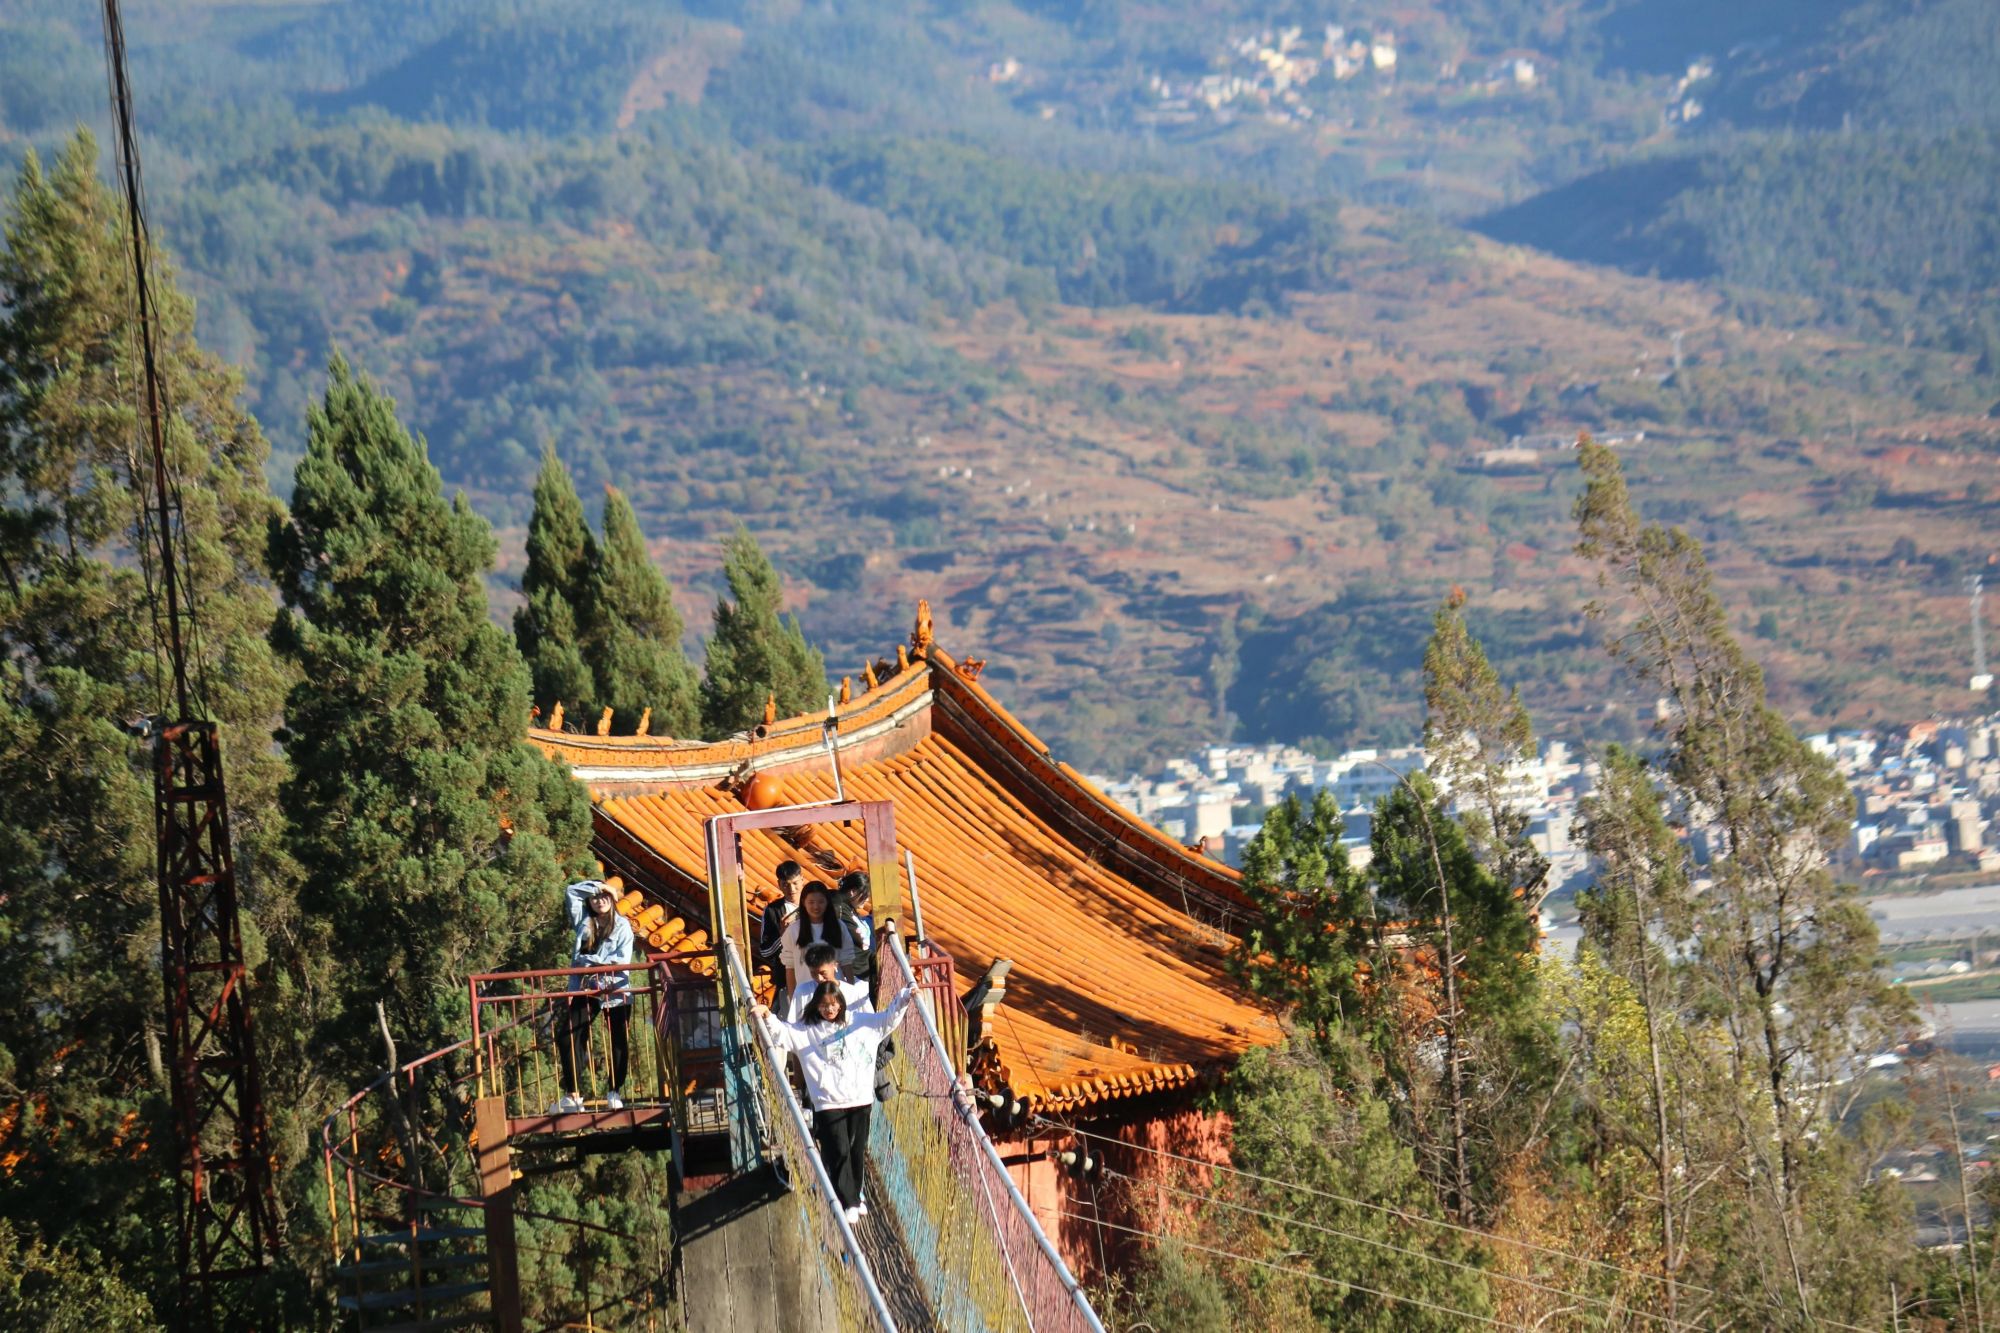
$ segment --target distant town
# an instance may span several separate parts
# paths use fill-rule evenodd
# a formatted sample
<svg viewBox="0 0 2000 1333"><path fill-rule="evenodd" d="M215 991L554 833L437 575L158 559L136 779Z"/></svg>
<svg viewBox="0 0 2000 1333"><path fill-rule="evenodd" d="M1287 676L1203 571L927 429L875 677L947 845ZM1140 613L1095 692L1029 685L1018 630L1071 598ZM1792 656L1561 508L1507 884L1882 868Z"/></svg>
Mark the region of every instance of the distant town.
<svg viewBox="0 0 2000 1333"><path fill-rule="evenodd" d="M1857 811L1840 869L1860 880L2000 870L2000 712L1969 718L1936 718L1898 726L1820 733L1805 738L1812 749L1830 757L1853 789ZM1422 748L1354 749L1329 759L1289 745L1239 746L1217 744L1167 761L1154 774L1091 779L1114 800L1168 835L1240 866L1243 849L1259 830L1263 812L1289 795L1329 790L1345 814L1345 842L1356 865L1366 865L1373 807L1409 773L1425 768ZM1577 839L1578 801L1594 789L1600 766L1553 740L1508 775L1514 799L1530 819L1529 837L1550 863L1550 896L1558 901L1591 882L1590 858ZM1686 834L1697 864L1706 864L1713 852L1708 829L1696 825Z"/></svg>

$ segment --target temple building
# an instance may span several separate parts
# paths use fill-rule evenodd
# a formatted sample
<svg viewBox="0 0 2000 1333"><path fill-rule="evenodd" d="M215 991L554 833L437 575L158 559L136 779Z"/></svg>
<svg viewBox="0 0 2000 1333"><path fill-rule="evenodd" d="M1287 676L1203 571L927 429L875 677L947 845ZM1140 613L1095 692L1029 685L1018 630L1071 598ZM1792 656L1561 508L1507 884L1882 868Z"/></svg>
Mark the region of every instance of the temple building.
<svg viewBox="0 0 2000 1333"><path fill-rule="evenodd" d="M1016 1180L1077 1273L1098 1272L1121 1244L1093 1221L1131 1208L1131 1189L1112 1191L1058 1160L1086 1143L1073 1129L1209 1160L1227 1159L1227 1120L1199 1109L1199 1094L1247 1048L1279 1039L1276 1017L1229 977L1224 960L1250 913L1235 871L1139 822L1067 766L977 682L983 662L954 658L932 640L929 607L922 605L910 643L844 688L831 727L826 714L768 720L752 732L712 742L532 729L529 739L569 766L591 792L598 855L629 889L620 905L655 952L703 945L711 936L704 821L719 814L845 799L893 802L898 866L915 870L924 939L950 955L966 1010L966 1059L992 1134ZM860 830L822 824L788 844L773 836L745 837L741 855L755 908L775 896L776 866L793 858L822 880L865 862ZM1091 1148L1119 1174L1144 1177L1159 1158ZM902 933L916 934L906 909Z"/></svg>

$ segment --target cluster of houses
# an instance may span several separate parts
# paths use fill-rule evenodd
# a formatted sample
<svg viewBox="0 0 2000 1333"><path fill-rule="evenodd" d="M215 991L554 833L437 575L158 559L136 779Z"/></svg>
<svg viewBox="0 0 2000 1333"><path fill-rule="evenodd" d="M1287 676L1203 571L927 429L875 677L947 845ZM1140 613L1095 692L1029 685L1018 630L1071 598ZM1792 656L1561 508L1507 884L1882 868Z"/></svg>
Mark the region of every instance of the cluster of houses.
<svg viewBox="0 0 2000 1333"><path fill-rule="evenodd" d="M1243 849L1260 829L1263 812L1289 795L1329 791L1344 814L1344 839L1352 864L1363 868L1370 857L1369 839L1375 805L1411 773L1426 767L1421 747L1352 750L1328 759L1295 747L1210 745L1190 756L1170 759L1153 775L1092 779L1112 799L1170 836L1240 866ZM1587 857L1571 838L1578 799L1590 790L1597 766L1577 762L1563 742L1548 742L1533 760L1513 766L1507 776L1509 799L1530 817L1529 838L1550 862L1549 888L1559 895L1587 871Z"/></svg>
<svg viewBox="0 0 2000 1333"><path fill-rule="evenodd" d="M2000 771L2000 714L1964 719L1932 719L1897 728L1823 734L1807 738L1814 748L1831 757L1854 789L1857 811L1849 851L1864 871L1891 874L1931 870L2000 871Z"/></svg>
<svg viewBox="0 0 2000 1333"><path fill-rule="evenodd" d="M1813 735L1806 742L1832 759L1855 793L1856 815L1848 849L1853 868L1866 875L1930 870L2000 871L2000 713L1981 718L1924 721L1899 727ZM1239 866L1244 848L1260 829L1263 812L1291 794L1331 793L1345 816L1345 841L1356 866L1366 865L1374 805L1408 774L1426 767L1421 747L1351 750L1330 759L1282 745L1240 746L1213 744L1190 755L1168 759L1152 774L1092 779L1112 799L1170 836ZM1549 889L1556 898L1590 882L1590 858L1576 840L1577 802L1595 788L1596 762L1577 759L1565 743L1550 740L1534 758L1509 770L1509 799L1530 818L1530 838L1551 863ZM1686 831L1697 864L1711 860L1713 831L1698 824Z"/></svg>
<svg viewBox="0 0 2000 1333"><path fill-rule="evenodd" d="M1229 41L1216 62L1222 69L1192 78L1173 79L1159 74L1150 75L1146 86L1156 101L1150 118L1161 123L1188 121L1229 108L1255 108L1278 124L1311 120L1314 111L1304 101L1300 91L1324 73L1341 82L1366 72L1392 75L1399 60L1394 35L1385 31L1363 39L1337 24L1326 24L1317 41L1310 40L1301 25L1270 29Z"/></svg>

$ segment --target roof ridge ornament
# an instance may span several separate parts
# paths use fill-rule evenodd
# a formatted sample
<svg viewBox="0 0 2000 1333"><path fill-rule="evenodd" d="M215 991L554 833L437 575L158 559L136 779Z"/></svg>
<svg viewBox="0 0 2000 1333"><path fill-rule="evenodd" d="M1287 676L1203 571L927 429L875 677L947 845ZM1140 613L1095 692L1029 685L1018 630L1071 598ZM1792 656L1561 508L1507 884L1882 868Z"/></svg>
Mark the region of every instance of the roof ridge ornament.
<svg viewBox="0 0 2000 1333"><path fill-rule="evenodd" d="M652 709L648 705L643 711L635 732L635 736L643 737L649 734Z"/></svg>
<svg viewBox="0 0 2000 1333"><path fill-rule="evenodd" d="M559 732L563 731L564 705L560 700L554 704L549 720L548 729L553 732Z"/></svg>
<svg viewBox="0 0 2000 1333"><path fill-rule="evenodd" d="M915 623L910 638L910 650L917 657L925 656L935 641L933 631L933 620L930 604L927 599L919 599Z"/></svg>
<svg viewBox="0 0 2000 1333"><path fill-rule="evenodd" d="M608 737L611 730L614 709L606 705L602 710L600 717L596 725L596 734L600 737Z"/></svg>

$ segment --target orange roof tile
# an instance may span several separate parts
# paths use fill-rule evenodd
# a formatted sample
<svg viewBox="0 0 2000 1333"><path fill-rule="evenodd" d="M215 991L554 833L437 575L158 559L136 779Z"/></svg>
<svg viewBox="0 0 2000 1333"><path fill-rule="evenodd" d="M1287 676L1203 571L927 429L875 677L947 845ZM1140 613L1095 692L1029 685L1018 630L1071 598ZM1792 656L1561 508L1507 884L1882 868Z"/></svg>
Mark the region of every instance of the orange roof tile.
<svg viewBox="0 0 2000 1333"><path fill-rule="evenodd" d="M846 796L894 803L898 851L916 856L927 935L951 954L965 984L997 957L1014 960L1005 1000L992 1024L993 1046L973 1063L987 1085L1003 1084L1038 1110L1055 1113L1188 1086L1204 1072L1278 1036L1275 1020L1227 977L1222 961L1243 902L1235 871L1191 852L1132 818L1065 767L944 653L935 648L858 700L840 718ZM781 777L786 802L830 801L835 795L816 716L778 722L759 734L707 745L536 732L530 737L591 782L602 853L692 896L706 884L703 820L746 808L723 781L742 766ZM744 838L745 881L768 894L778 863L798 853L772 837ZM864 863L859 827L821 826L820 841L848 864ZM628 896L629 914L672 940L691 924Z"/></svg>

